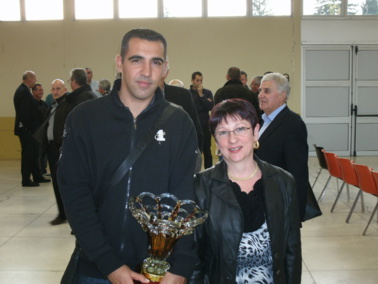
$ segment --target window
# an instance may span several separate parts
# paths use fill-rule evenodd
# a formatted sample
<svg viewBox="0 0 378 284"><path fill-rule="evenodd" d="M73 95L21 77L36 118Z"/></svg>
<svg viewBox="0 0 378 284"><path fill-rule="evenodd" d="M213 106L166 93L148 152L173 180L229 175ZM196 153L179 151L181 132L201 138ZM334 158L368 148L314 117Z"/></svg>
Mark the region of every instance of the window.
<svg viewBox="0 0 378 284"><path fill-rule="evenodd" d="M20 9L20 2L18 1L0 0L0 21L19 21L21 20Z"/></svg>
<svg viewBox="0 0 378 284"><path fill-rule="evenodd" d="M252 2L252 15L255 16L290 16L291 14L291 0L251 0ZM306 1L308 0L303 0Z"/></svg>
<svg viewBox="0 0 378 284"><path fill-rule="evenodd" d="M179 0L181 1L175 0L163 0L164 10L164 17L202 17L202 0Z"/></svg>
<svg viewBox="0 0 378 284"><path fill-rule="evenodd" d="M348 0L347 13L349 15L378 15L378 1L376 0Z"/></svg>
<svg viewBox="0 0 378 284"><path fill-rule="evenodd" d="M158 1L156 0L119 0L119 17L122 18L156 18L158 15Z"/></svg>
<svg viewBox="0 0 378 284"><path fill-rule="evenodd" d="M211 17L217 17L242 16L246 16L247 14L247 9L246 0L231 0L233 1L227 0L207 0L208 4L208 16Z"/></svg>
<svg viewBox="0 0 378 284"><path fill-rule="evenodd" d="M87 19L109 19L113 18L114 11L113 4L113 0L103 0L99 1L87 0L75 0L75 19L80 19L78 20Z"/></svg>
<svg viewBox="0 0 378 284"><path fill-rule="evenodd" d="M345 16L354 15L358 16L367 15L378 15L378 0L303 0L303 16L313 16L311 15L319 16Z"/></svg>
<svg viewBox="0 0 378 284"><path fill-rule="evenodd" d="M26 20L63 20L63 0L25 0L25 4Z"/></svg>

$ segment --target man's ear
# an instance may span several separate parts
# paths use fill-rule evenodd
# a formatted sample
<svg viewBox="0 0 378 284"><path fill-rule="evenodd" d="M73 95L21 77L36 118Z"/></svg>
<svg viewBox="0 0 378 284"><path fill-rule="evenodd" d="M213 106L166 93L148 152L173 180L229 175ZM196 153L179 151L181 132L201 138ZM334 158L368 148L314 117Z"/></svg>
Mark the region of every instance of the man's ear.
<svg viewBox="0 0 378 284"><path fill-rule="evenodd" d="M117 72L120 72L121 74L122 70L122 58L119 54L117 55L116 56L115 61Z"/></svg>

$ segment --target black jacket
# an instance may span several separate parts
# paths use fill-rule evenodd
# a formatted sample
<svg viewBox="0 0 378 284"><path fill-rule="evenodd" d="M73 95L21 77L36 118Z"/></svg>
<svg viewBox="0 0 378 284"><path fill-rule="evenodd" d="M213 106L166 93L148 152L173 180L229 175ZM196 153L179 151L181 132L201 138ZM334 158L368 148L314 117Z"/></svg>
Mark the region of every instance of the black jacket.
<svg viewBox="0 0 378 284"><path fill-rule="evenodd" d="M197 140L193 123L186 112L178 107L160 131L162 136L155 137L122 180L113 189L109 189L109 183L115 171L128 155L133 146L141 142L146 133L157 120L168 102L163 99L159 88L156 92L152 103L135 119L130 111L121 101L118 94L121 80L117 80L112 91L109 95L80 104L68 115L60 162L58 168L58 183L68 220L82 249L80 257L80 272L88 276L105 279L107 275L125 264L134 270L148 255L147 248L147 236L128 209L129 196L136 196L145 191L157 194L168 192L182 199L194 199L193 176L196 158ZM171 264L170 272L189 278L193 270L195 259L195 251L193 245L193 235L182 237L175 245L169 260Z"/></svg>
<svg viewBox="0 0 378 284"><path fill-rule="evenodd" d="M304 214L307 201L307 191L312 189L309 182L308 159L307 129L305 124L300 116L292 111L286 106L275 118L262 134L259 138L260 146L254 153L261 159L269 163L282 168L292 174L296 181L299 206L300 218L303 219Z"/></svg>
<svg viewBox="0 0 378 284"><path fill-rule="evenodd" d="M97 97L91 88L90 85L86 84L70 93L65 96L65 100L60 103L56 111L54 119L54 140L56 145L59 150L62 144L62 139L64 128L68 114L78 105L83 102Z"/></svg>
<svg viewBox="0 0 378 284"><path fill-rule="evenodd" d="M182 107L188 114L192 120L196 129L198 141L199 148L202 153L203 149L203 134L196 109L193 100L191 93L187 89L180 87L164 84L164 95L165 99L169 101Z"/></svg>
<svg viewBox="0 0 378 284"><path fill-rule="evenodd" d="M14 135L20 135L19 129L22 127L32 133L36 131L40 124L38 113L38 107L37 102L34 98L30 91L29 87L22 83L15 92L14 97L14 104L16 116L15 120Z"/></svg>
<svg viewBox="0 0 378 284"><path fill-rule="evenodd" d="M223 87L217 90L214 96L214 103L215 105L224 100L229 99L237 98L246 100L250 102L254 107L256 110L259 119L261 115L261 111L259 107L259 104L257 96L250 90L247 88L245 88L240 80L228 80Z"/></svg>
<svg viewBox="0 0 378 284"><path fill-rule="evenodd" d="M200 207L209 211L209 216L203 225L198 226L195 234L200 258L200 262L192 278L192 283L204 283L204 277L208 277L211 284L235 283L238 250L243 232L243 217L241 209L230 184L227 174L227 165L223 160L214 167L198 174L195 179L197 201ZM294 180L290 174L255 157L261 171L263 179L266 213L266 219L271 241L271 245L273 260L273 275L275 284L295 284L301 282L301 262L300 221L299 221Z"/></svg>

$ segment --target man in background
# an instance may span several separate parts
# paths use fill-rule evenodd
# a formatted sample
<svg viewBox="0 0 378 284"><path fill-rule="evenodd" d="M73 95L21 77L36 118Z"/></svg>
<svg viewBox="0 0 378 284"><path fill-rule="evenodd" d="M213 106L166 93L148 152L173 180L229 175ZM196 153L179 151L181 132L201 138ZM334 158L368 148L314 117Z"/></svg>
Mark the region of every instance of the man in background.
<svg viewBox="0 0 378 284"><path fill-rule="evenodd" d="M211 135L208 124L209 118L209 113L214 105L212 92L210 90L203 88L203 76L201 72L197 71L192 74L191 79L192 84L189 90L192 95L193 100L198 116L201 126L203 134L203 147L204 165L204 169L212 167L213 161L212 162L211 143Z"/></svg>
<svg viewBox="0 0 378 284"><path fill-rule="evenodd" d="M40 126L43 122L45 118L46 113L49 107L48 107L47 103L43 100L42 99L44 92L42 85L37 83L32 88L32 92L33 96L37 103L37 107L39 120L39 124ZM45 153L43 153L42 145L37 145L39 146L38 151L38 159L39 165L41 172L42 176L47 174L47 157Z"/></svg>
<svg viewBox="0 0 378 284"><path fill-rule="evenodd" d="M63 133L55 130L60 129L55 127L55 124L59 124L59 121L55 119L55 115L59 107L64 100L67 92L67 89L63 80L59 79L55 79L51 85L51 91L54 101L49 109L47 113L48 124L47 123L46 136L47 142L46 149L51 175L53 187L58 209L58 216L54 220L50 221L50 225L58 225L66 222L67 220L57 181L57 169L60 152L59 145L56 141L60 141Z"/></svg>
<svg viewBox="0 0 378 284"><path fill-rule="evenodd" d="M258 157L267 162L280 167L292 174L296 181L300 215L301 220L303 220L307 199L307 190L312 190L309 183L308 160L307 130L305 124L300 116L289 109L286 103L289 97L290 91L290 86L288 81L282 74L276 73L267 73L261 81L259 98L260 108L264 113L262 116L263 123L260 129L259 136L260 147L255 152Z"/></svg>
<svg viewBox="0 0 378 284"><path fill-rule="evenodd" d="M246 72L244 71L240 71L240 79L243 85L243 87L247 88L248 90L249 88L249 86L247 84L248 80L248 76Z"/></svg>
<svg viewBox="0 0 378 284"><path fill-rule="evenodd" d="M99 87L99 82L94 80L93 79L93 72L91 68L87 67L85 69L87 76L87 82L91 87L93 92L95 93L96 97L100 97L103 95L98 91Z"/></svg>
<svg viewBox="0 0 378 284"><path fill-rule="evenodd" d="M40 124L38 113L37 103L29 89L34 87L37 81L36 74L32 71L26 71L22 77L22 83L16 90L13 98L16 115L15 121L14 134L18 136L21 144L21 164L22 186L25 187L34 187L39 186L39 183L50 182L50 180L46 179L42 176L38 161L38 146L33 137L33 133L36 131ZM31 180L31 176L33 176L33 181Z"/></svg>
<svg viewBox="0 0 378 284"><path fill-rule="evenodd" d="M223 87L219 88L216 92L214 96L214 103L217 104L222 101L233 98L237 98L246 100L250 102L255 108L258 114L259 112L259 106L257 98L253 94L249 89L244 87L240 79L241 75L240 69L237 67L230 67L227 72L226 77L227 81Z"/></svg>

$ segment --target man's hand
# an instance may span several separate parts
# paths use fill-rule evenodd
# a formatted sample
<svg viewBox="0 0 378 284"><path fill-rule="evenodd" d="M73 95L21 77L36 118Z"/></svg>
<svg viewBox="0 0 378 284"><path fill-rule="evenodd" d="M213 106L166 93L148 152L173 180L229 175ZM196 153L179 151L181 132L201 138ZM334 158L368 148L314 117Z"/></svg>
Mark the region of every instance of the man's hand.
<svg viewBox="0 0 378 284"><path fill-rule="evenodd" d="M108 275L108 280L113 284L134 284L134 280L136 280L142 283L149 283L149 280L144 276L131 270L128 266L124 265L119 268Z"/></svg>
<svg viewBox="0 0 378 284"><path fill-rule="evenodd" d="M177 275L167 272L161 281L160 284L186 284L187 282L186 278L185 278L181 276Z"/></svg>

